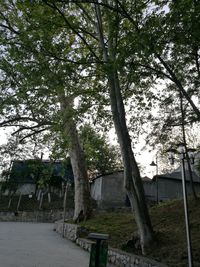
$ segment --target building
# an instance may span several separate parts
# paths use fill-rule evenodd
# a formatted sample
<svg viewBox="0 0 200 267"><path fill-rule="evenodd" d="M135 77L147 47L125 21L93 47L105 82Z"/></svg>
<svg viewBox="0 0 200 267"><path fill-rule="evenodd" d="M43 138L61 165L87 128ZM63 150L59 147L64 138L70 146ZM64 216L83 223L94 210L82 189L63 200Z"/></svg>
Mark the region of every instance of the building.
<svg viewBox="0 0 200 267"><path fill-rule="evenodd" d="M11 167L10 174L7 181L9 181L10 189L14 191L16 190L16 194L20 194L25 195L35 192L38 181L42 179L47 179L52 187L59 187L63 181L68 181L73 182L73 178L74 180L71 164L67 164L61 161L55 161L53 162L48 160L31 159L27 160L13 160Z"/></svg>
<svg viewBox="0 0 200 267"><path fill-rule="evenodd" d="M129 206L130 205L128 200L124 186L124 172L122 171L117 171L108 174L99 176L94 179L93 180L91 184L91 197L96 200L98 207L103 208L114 208L118 207ZM146 196L147 195L149 190L150 194L154 191L150 189L152 187L151 180L150 178L146 177L142 178L144 186Z"/></svg>
<svg viewBox="0 0 200 267"><path fill-rule="evenodd" d="M181 172L179 171L175 171L173 172L154 176L152 180L152 184L154 184L154 190L153 187L149 190L149 197L152 198L155 196L155 190L156 192L157 198L159 202L173 199L182 198L183 196L182 183L182 179ZM200 177L194 172L192 172L193 182L194 182L194 186L196 193L200 193ZM190 181L190 177L189 172L187 169L185 173L186 179L186 183L187 193L190 194L192 193ZM158 196L157 194L158 191Z"/></svg>
<svg viewBox="0 0 200 267"><path fill-rule="evenodd" d="M123 176L123 171L119 171L111 173L110 173L106 175L102 175L97 177L92 181L91 186L91 197L95 200L96 200L98 207L106 207L108 208L125 206L126 200L126 195L125 190L123 184L123 180L124 174Z"/></svg>
<svg viewBox="0 0 200 267"><path fill-rule="evenodd" d="M91 184L91 194L92 198L96 200L98 207L103 208L108 208L123 207L127 205L127 198L125 190L123 184L124 180L124 176L123 171L120 171L100 176L94 179ZM181 171L175 171L175 172L158 175L154 176L152 180L147 177L142 178L146 199L147 201L157 203L155 202L160 202L180 198L182 198L182 186ZM193 176L195 191L200 194L200 177L193 172ZM188 193L191 194L191 189L190 182L189 173L186 169L186 181Z"/></svg>

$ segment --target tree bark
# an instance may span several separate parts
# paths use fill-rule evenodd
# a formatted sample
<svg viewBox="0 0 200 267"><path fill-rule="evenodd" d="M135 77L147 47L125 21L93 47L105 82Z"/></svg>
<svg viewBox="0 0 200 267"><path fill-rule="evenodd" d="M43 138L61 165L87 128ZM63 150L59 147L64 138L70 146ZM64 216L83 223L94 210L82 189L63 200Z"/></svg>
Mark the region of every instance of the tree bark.
<svg viewBox="0 0 200 267"><path fill-rule="evenodd" d="M190 161L188 154L188 150L186 138L185 129L185 114L183 106L183 96L181 92L179 93L180 97L180 101L181 117L181 126L183 138L183 142L185 147L186 155L186 159L188 167L189 176L190 178L190 185L192 194L194 199L197 200L197 195L196 195L194 183L193 178L191 166Z"/></svg>
<svg viewBox="0 0 200 267"><path fill-rule="evenodd" d="M78 134L74 120L71 115L72 109L71 105L66 96L64 99L62 96L61 105L61 109L63 113L64 134L68 138L69 142L69 154L74 176L74 182L75 196L74 201L75 207L73 221L77 222L88 219L91 215L92 211L91 206L91 200L89 186L89 182L86 165L85 156L82 148L80 143Z"/></svg>
<svg viewBox="0 0 200 267"><path fill-rule="evenodd" d="M110 94L111 106L115 128L120 146L123 160L124 168L124 185L131 204L132 209L135 215L135 219L137 224L140 240L142 250L145 255L146 248L148 248L153 241L153 231L147 207L145 197L143 186L139 171L132 149L131 144L131 140L127 128L124 107L120 90L118 78L117 73L113 73L108 78L109 82Z"/></svg>
<svg viewBox="0 0 200 267"><path fill-rule="evenodd" d="M107 50L104 40L102 21L100 7L96 3L95 8L97 20L97 32L99 39L99 43L103 53L103 58L106 65L105 68L105 72L107 76L108 82L111 106L112 113L114 124L120 147L123 160L124 168L124 185L131 204L132 209L134 213L139 235L141 247L143 254L145 254L146 249L151 245L154 239L153 231L149 215L145 199L145 196L142 182L139 171L132 149L131 145L131 141L126 123L126 119L125 112L121 90L117 71L115 61L115 54L113 42L112 38L109 38Z"/></svg>

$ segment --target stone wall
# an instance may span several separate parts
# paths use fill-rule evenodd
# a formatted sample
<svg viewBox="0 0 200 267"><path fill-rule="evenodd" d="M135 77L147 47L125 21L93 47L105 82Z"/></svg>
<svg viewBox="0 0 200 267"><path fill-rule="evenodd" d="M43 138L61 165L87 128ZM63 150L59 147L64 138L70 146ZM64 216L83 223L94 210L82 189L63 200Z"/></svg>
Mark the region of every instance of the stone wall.
<svg viewBox="0 0 200 267"><path fill-rule="evenodd" d="M127 253L123 251L109 247L108 252L108 262L109 262L115 266L122 267L168 267L167 265L157 262L151 259L145 257ZM73 224L64 223L61 221L57 221L54 226L54 230L60 234L62 234L62 236L67 238L74 242L85 250L90 251L91 245L93 241L87 239L81 238L82 234L84 230L83 228L77 225Z"/></svg>
<svg viewBox="0 0 200 267"><path fill-rule="evenodd" d="M0 211L0 221L10 221L29 222L54 222L63 218L63 212L59 210L57 211L22 211L16 212L4 211ZM73 214L73 211L69 211L66 215L67 218L71 218Z"/></svg>
<svg viewBox="0 0 200 267"><path fill-rule="evenodd" d="M54 226L54 230L63 236L70 240L75 242L81 235L82 231L83 228L75 224L65 223L64 224L62 220L55 222Z"/></svg>

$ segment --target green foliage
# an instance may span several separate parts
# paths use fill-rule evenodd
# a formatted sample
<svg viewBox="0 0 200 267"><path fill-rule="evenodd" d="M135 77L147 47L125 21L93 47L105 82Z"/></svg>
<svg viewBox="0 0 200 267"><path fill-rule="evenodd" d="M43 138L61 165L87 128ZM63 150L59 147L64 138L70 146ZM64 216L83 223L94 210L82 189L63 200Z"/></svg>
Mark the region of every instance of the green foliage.
<svg viewBox="0 0 200 267"><path fill-rule="evenodd" d="M1 188L0 188L3 193L7 191L7 189L9 193L14 194L17 190L19 186L19 183L17 181L9 179L10 177L10 171L8 170L4 170L2 173L3 182L2 180L1 184Z"/></svg>
<svg viewBox="0 0 200 267"><path fill-rule="evenodd" d="M108 84L106 75L113 67L117 72L124 103L126 107L127 123L134 141L138 142L139 135L143 133L149 135L146 139L152 147L160 143L167 144L174 134L180 131L176 129L180 124L179 92L184 90L186 122L189 126L199 120L199 85L200 69L199 64L200 24L200 5L198 1L187 0L175 1L128 1L110 1L105 5L100 4L105 45L110 57L110 61L106 62L102 55L102 49L99 44L96 34L96 20L93 2L40 1L28 2L29 1L3 2L0 14L0 34L1 47L0 64L1 74L0 81L1 99L0 112L2 125L10 126L14 125L23 134L21 138L43 131L47 133L46 140L57 139L53 154L66 156L69 143L66 136L63 132L63 113L60 108L60 100L64 94L68 99L66 106L68 107L67 118L72 117L76 123L84 124L85 120L92 121L107 129L112 126ZM96 170L101 173L113 168L112 156L107 157L106 148L102 156L99 149L91 150L93 143L85 148L88 152L88 165L91 171ZM113 50L108 44L111 39L113 43ZM98 165L93 159L94 154L98 159ZM107 166L108 161L112 167Z"/></svg>
<svg viewBox="0 0 200 267"><path fill-rule="evenodd" d="M107 140L105 136L98 133L88 124L87 124L82 127L80 135L83 146L84 151L85 151L88 168L89 172L90 172L90 176L97 175L99 175L111 172L122 168L122 165L119 154L119 150L114 145L110 145Z"/></svg>
<svg viewBox="0 0 200 267"><path fill-rule="evenodd" d="M157 245L153 246L148 250L148 255L146 256L173 267L183 267L187 266L187 250L184 215L184 208L182 200L173 200L150 208L150 214L155 233L158 241ZM135 248L127 245L127 241L131 240L136 230L136 224L131 212L118 211L110 213L106 212L97 214L91 219L81 224L81 226L85 227L89 233L92 232L98 232L108 234L110 235L109 244L112 247L122 249L134 254L141 253ZM199 254L200 244L200 238L199 233L200 229L199 216L200 216L199 201L198 203L190 199L189 202L190 219L193 253L195 266L199 266L200 262Z"/></svg>
<svg viewBox="0 0 200 267"><path fill-rule="evenodd" d="M31 175L35 182L38 186L40 188L46 188L46 187L51 185L51 178L53 170L53 165L51 164L46 164L39 159L34 159L36 160L27 160L25 164L26 164L26 175Z"/></svg>

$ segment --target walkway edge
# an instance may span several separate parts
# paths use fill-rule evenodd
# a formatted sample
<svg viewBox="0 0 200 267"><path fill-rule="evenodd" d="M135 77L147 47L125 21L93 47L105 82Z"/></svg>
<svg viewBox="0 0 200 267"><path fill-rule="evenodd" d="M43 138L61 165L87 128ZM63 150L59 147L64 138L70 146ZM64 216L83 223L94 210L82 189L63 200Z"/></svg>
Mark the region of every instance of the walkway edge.
<svg viewBox="0 0 200 267"><path fill-rule="evenodd" d="M137 255L128 253L127 252L109 247L108 252L108 262L112 264L119 267L170 267L166 265L158 262L149 258ZM54 226L54 230L65 238L66 238L74 242L78 245L85 250L90 251L91 245L93 242L90 240L83 238L81 238L81 234L83 229L81 226L73 224L65 223L62 222L64 221L57 221Z"/></svg>

